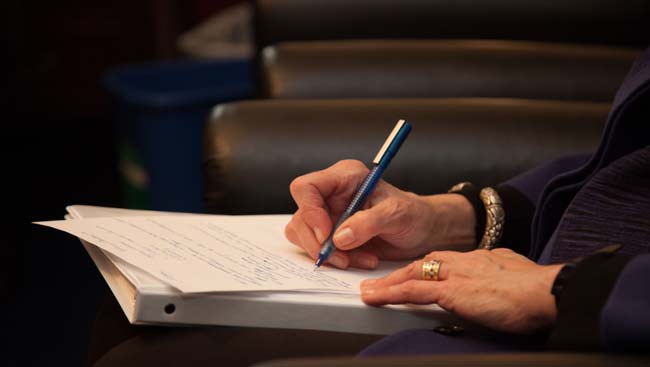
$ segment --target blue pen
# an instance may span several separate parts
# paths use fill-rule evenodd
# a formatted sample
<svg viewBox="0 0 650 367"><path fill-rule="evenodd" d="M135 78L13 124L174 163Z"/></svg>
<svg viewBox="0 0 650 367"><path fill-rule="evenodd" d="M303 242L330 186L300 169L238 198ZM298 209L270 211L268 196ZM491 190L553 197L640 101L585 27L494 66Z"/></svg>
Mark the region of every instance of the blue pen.
<svg viewBox="0 0 650 367"><path fill-rule="evenodd" d="M315 265L315 269L319 268L329 257L335 249L333 242L333 235L341 224L360 209L366 199L374 189L382 174L405 140L411 130L411 125L404 120L399 120L373 161L374 166L370 171L357 191L354 197L344 212L335 224L330 234L324 243L322 247Z"/></svg>

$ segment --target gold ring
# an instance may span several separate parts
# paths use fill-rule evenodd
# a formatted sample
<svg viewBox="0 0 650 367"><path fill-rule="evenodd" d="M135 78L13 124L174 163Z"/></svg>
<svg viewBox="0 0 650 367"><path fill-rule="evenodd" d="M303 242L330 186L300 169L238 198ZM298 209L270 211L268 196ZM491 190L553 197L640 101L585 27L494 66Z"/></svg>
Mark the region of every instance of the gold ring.
<svg viewBox="0 0 650 367"><path fill-rule="evenodd" d="M423 262L422 267L422 280L428 280L439 281L439 276L440 268L442 263L440 260L432 260Z"/></svg>

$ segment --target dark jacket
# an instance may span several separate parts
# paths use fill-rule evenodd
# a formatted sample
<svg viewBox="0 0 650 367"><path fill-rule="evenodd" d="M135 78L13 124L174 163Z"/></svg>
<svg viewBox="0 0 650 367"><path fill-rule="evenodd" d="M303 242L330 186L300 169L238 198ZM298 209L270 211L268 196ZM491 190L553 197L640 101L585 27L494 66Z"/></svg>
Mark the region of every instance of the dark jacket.
<svg viewBox="0 0 650 367"><path fill-rule="evenodd" d="M429 330L411 330L390 336L366 349L361 355L494 352L553 349L584 350L647 351L650 341L650 209L650 48L634 65L616 95L600 145L594 153L562 158L545 164L499 185L497 189L503 200L506 218L501 246L508 247L542 264L576 262L576 266L568 273L564 289L557 299L558 317L555 329L549 335L515 336L479 329L468 329L462 336L448 336ZM597 250L615 243L623 246L617 252Z"/></svg>
<svg viewBox="0 0 650 367"><path fill-rule="evenodd" d="M520 247L520 251L527 252L529 257L543 264L570 261L577 256L588 256L599 248L616 243L623 246L616 255L599 253L580 263L568 279L567 288L559 302L558 326L551 338L551 345L558 348L577 349L603 348L617 350L644 350L650 343L650 236L650 157L650 48L634 65L617 94L599 147L593 155L571 157L551 162L507 182L503 185L514 189L523 195L535 209L531 224L529 233L518 233L516 241L530 244L528 248ZM600 177L606 177L597 189L600 197L580 203L580 193ZM616 207L597 201L602 195L615 198ZM575 232L590 232L581 239ZM609 212L613 217L606 221ZM617 188L616 181L621 181Z"/></svg>

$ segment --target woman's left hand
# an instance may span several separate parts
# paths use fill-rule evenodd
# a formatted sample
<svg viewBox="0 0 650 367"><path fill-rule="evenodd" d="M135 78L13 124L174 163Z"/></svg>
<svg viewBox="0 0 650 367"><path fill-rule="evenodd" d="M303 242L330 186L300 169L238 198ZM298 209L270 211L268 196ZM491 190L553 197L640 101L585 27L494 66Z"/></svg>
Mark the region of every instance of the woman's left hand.
<svg viewBox="0 0 650 367"><path fill-rule="evenodd" d="M550 327L555 321L557 312L554 297L550 292L554 280L562 266L561 264L542 266L508 249L496 249L491 251L479 250L464 253L447 251L432 252L424 258L394 272L384 278L367 280L361 284L362 298L365 303L377 306L387 304L429 304L436 303L441 307L460 316L497 330L516 333L528 333ZM422 280L422 262L432 260L440 260L439 281Z"/></svg>

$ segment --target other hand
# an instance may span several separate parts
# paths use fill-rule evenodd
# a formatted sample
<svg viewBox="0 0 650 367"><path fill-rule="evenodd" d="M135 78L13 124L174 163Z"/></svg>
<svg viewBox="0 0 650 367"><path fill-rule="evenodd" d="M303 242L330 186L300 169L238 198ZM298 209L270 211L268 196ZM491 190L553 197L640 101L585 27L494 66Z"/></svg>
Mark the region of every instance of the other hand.
<svg viewBox="0 0 650 367"><path fill-rule="evenodd" d="M400 190L381 180L367 200L364 207L344 222L334 234L333 240L337 250L329 258L328 263L340 268L354 267L371 269L376 267L379 259L406 259L420 256L434 249L469 250L474 244L475 216L471 205L463 196L452 194L422 196ZM290 185L291 194L297 204L298 209L285 229L285 236L294 244L306 250L311 257L316 259L323 243L329 235L336 220L344 211L369 170L363 163L353 160L343 160L326 169L298 177Z"/></svg>
<svg viewBox="0 0 650 367"><path fill-rule="evenodd" d="M517 333L528 333L551 326L555 321L557 312L554 298L550 292L554 280L563 265L542 266L508 249L496 249L491 251L479 250L463 253L447 251L433 252L424 258L392 273L384 278L367 280L361 283L362 299L365 303L377 306L387 304L431 304L436 303L442 308L488 327L498 330ZM438 281L422 280L422 262L436 259L442 262Z"/></svg>

